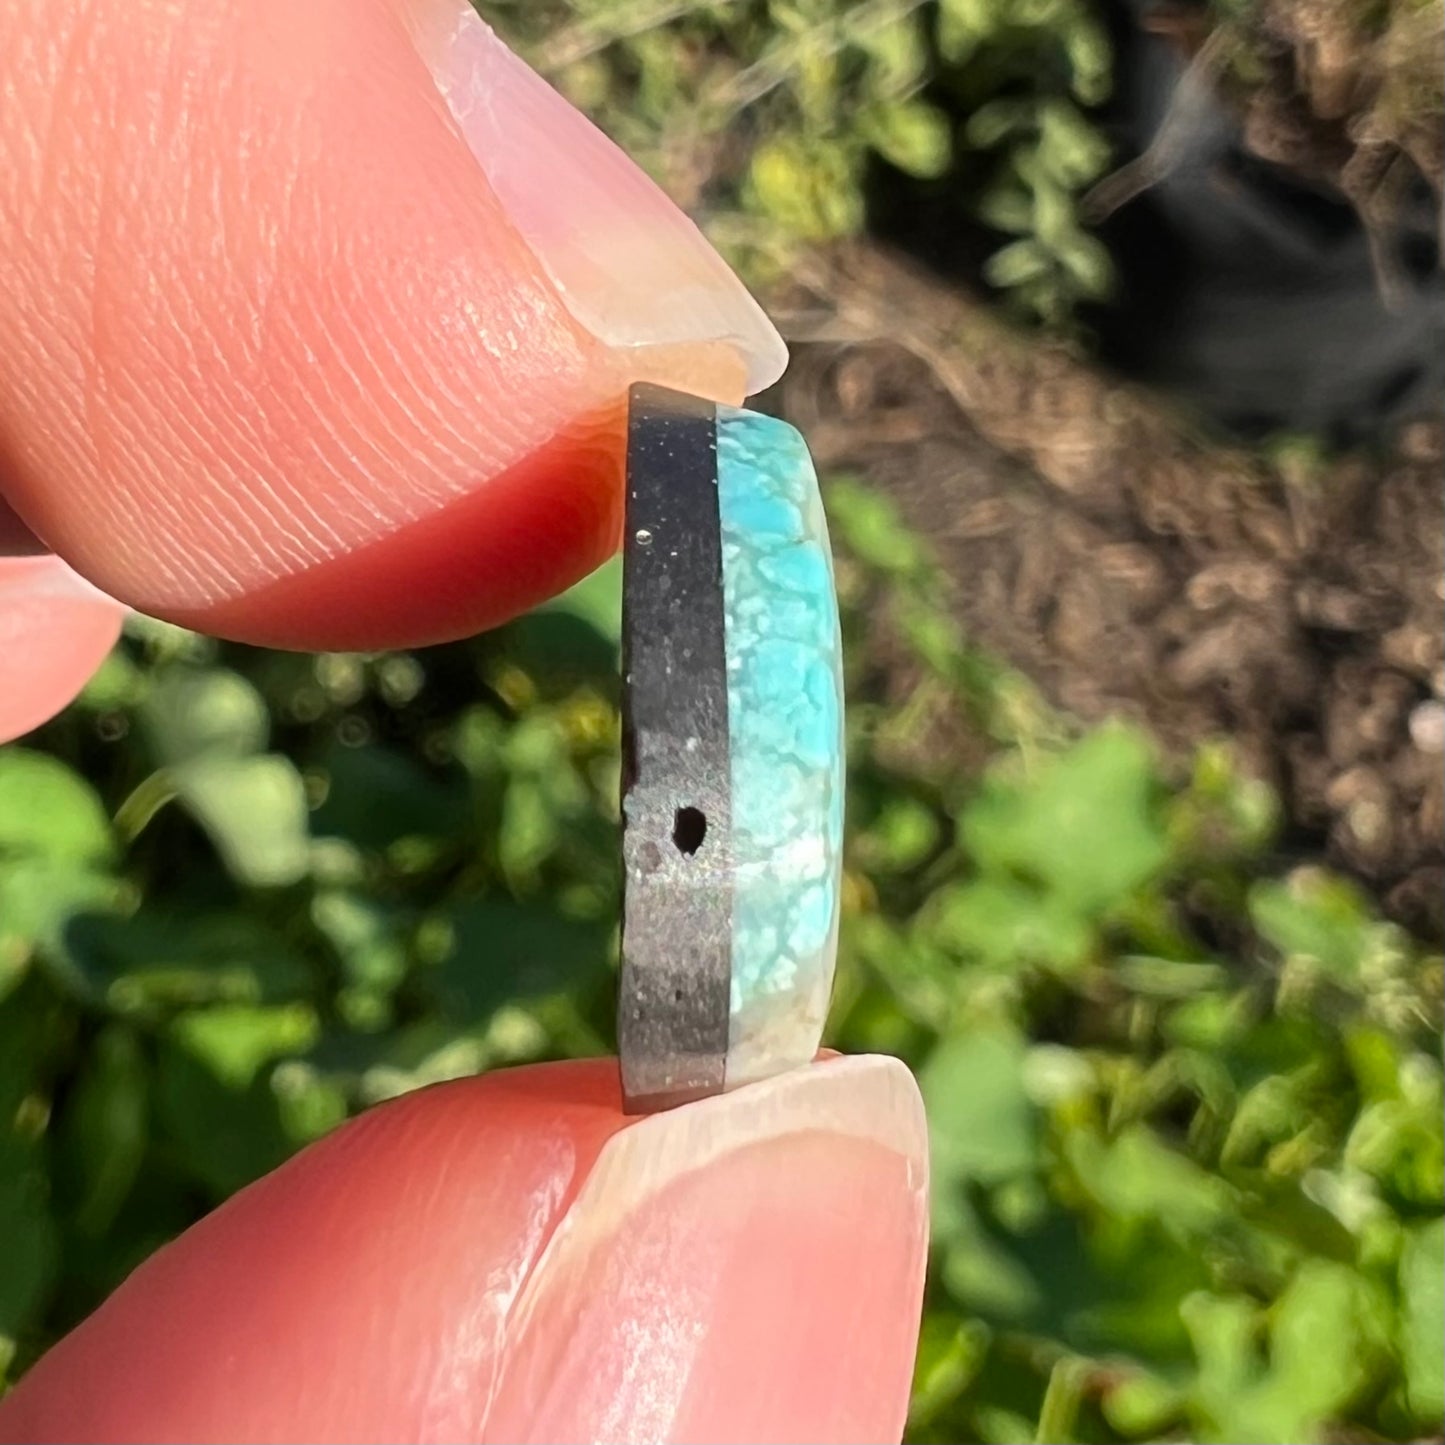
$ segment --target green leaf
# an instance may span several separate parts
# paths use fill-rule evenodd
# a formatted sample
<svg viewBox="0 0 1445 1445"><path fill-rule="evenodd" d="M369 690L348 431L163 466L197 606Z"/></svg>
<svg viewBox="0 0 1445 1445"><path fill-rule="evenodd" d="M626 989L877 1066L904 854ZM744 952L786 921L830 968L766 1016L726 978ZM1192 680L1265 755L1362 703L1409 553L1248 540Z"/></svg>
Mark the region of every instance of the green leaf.
<svg viewBox="0 0 1445 1445"><path fill-rule="evenodd" d="M110 1025L99 1033L69 1093L59 1122L57 1176L69 1186L71 1222L81 1233L95 1237L107 1231L131 1189L140 1169L148 1138L148 1070L135 1034L123 1025Z"/></svg>
<svg viewBox="0 0 1445 1445"><path fill-rule="evenodd" d="M366 1008L386 1003L407 975L409 915L373 900L337 890L328 890L314 898L310 916L341 958L349 984L347 997Z"/></svg>
<svg viewBox="0 0 1445 1445"><path fill-rule="evenodd" d="M1129 1439L1159 1438L1178 1415L1182 1404L1182 1396L1178 1388L1155 1375L1143 1371L1129 1375L1104 1393L1101 1403L1105 1417L1115 1430Z"/></svg>
<svg viewBox="0 0 1445 1445"><path fill-rule="evenodd" d="M975 1321L962 1321L952 1312L932 1311L925 1315L920 1332L908 1418L910 1433L952 1404L977 1377L985 1363L990 1335L988 1330Z"/></svg>
<svg viewBox="0 0 1445 1445"><path fill-rule="evenodd" d="M537 610L542 613L552 612L568 614L587 624L601 636L613 643L620 642L621 622L621 560L614 557L562 594Z"/></svg>
<svg viewBox="0 0 1445 1445"><path fill-rule="evenodd" d="M983 268L984 277L992 285L1001 289L1008 289L1043 276L1052 268L1053 260L1050 254L1036 239L1028 238L1007 244L989 257Z"/></svg>
<svg viewBox="0 0 1445 1445"><path fill-rule="evenodd" d="M948 1193L966 1181L997 1183L1034 1168L1038 1146L1038 1122L1023 1081L1027 1044L1014 1029L1003 1025L970 1029L942 1040L918 1075L930 1125L934 1193Z"/></svg>
<svg viewBox="0 0 1445 1445"><path fill-rule="evenodd" d="M974 0L942 0L936 27L936 39L940 55L949 65L960 66L973 56L979 47L980 37L976 29L958 11L970 4Z"/></svg>
<svg viewBox="0 0 1445 1445"><path fill-rule="evenodd" d="M1066 1356L1056 1363L1050 1373L1035 1438L1039 1445L1064 1445L1075 1438L1079 1412L1092 1368L1089 1361Z"/></svg>
<svg viewBox="0 0 1445 1445"><path fill-rule="evenodd" d="M1258 1376L1257 1350L1261 1313L1252 1301L1236 1296L1221 1296L1198 1292L1187 1297L1180 1305L1180 1315L1191 1338L1200 1367L1193 1392L1196 1408L1209 1419L1222 1423Z"/></svg>
<svg viewBox="0 0 1445 1445"><path fill-rule="evenodd" d="M269 715L262 695L241 675L231 670L172 667L157 675L138 713L159 765L178 765L203 756L244 757L264 750L269 733Z"/></svg>
<svg viewBox="0 0 1445 1445"><path fill-rule="evenodd" d="M1222 1442L1245 1440L1281 1445L1320 1438L1329 1422L1381 1379L1387 1366L1388 1307L1379 1289L1349 1268L1321 1260L1305 1260L1268 1313L1239 1297L1193 1295L1180 1307L1201 1364L1195 1394L1205 1418L1204 1438Z"/></svg>
<svg viewBox="0 0 1445 1445"><path fill-rule="evenodd" d="M238 673L219 668L200 670L174 667L162 673L142 708L142 717L165 783L211 837L226 867L239 882L257 887L293 883L306 874L308 864L307 803L301 775L288 757L260 754L269 734L269 716L262 695Z"/></svg>
<svg viewBox="0 0 1445 1445"><path fill-rule="evenodd" d="M891 96L912 92L928 76L929 54L922 26L912 20L901 20L894 23L863 31L856 36L859 46L868 56L871 88L884 95Z"/></svg>
<svg viewBox="0 0 1445 1445"><path fill-rule="evenodd" d="M57 1232L48 1206L46 1177L37 1152L12 1136L0 1132L0 1355L17 1334L35 1323L45 1303L56 1269L58 1254Z"/></svg>
<svg viewBox="0 0 1445 1445"><path fill-rule="evenodd" d="M1103 299L1109 295L1114 284L1113 264L1107 249L1097 240L1075 228L1057 247L1056 254L1067 272L1077 284L1080 296L1092 299Z"/></svg>
<svg viewBox="0 0 1445 1445"><path fill-rule="evenodd" d="M1072 91L1085 106L1096 107L1107 99L1112 89L1113 54L1109 39L1104 27L1091 17L1081 14L1064 31L1065 52L1073 72Z"/></svg>
<svg viewBox="0 0 1445 1445"><path fill-rule="evenodd" d="M77 1024L73 1012L41 976L31 975L7 998L0 1001L0 1117L6 1130L11 1128L29 1098L43 1097L58 1066L71 1054Z"/></svg>
<svg viewBox="0 0 1445 1445"><path fill-rule="evenodd" d="M1249 892L1248 905L1251 918L1261 936L1288 958L1310 962L1343 981L1358 981L1362 962L1373 949L1378 929L1359 890L1349 881L1316 868L1300 868L1284 882L1269 880L1256 884Z"/></svg>
<svg viewBox="0 0 1445 1445"><path fill-rule="evenodd" d="M304 995L314 980L306 961L286 938L258 916L236 910L198 910L183 904L166 908L150 903L128 918L89 916L77 919L67 934L67 955L88 985L115 1011L144 1014L219 1004L257 1004L283 1002Z"/></svg>
<svg viewBox="0 0 1445 1445"><path fill-rule="evenodd" d="M1039 244L1053 259L1058 259L1062 248L1079 236L1073 199L1069 191L1037 164L1021 165L1032 152L1021 152L1016 159L1026 173L1033 204L1035 233Z"/></svg>
<svg viewBox="0 0 1445 1445"><path fill-rule="evenodd" d="M961 33L969 35L977 42L994 36L1004 24L1009 0L940 0L943 17Z"/></svg>
<svg viewBox="0 0 1445 1445"><path fill-rule="evenodd" d="M1004 232L1017 234L1031 232L1034 227L1034 209L1031 195L1012 179L990 186L977 206L978 217L986 224Z"/></svg>
<svg viewBox="0 0 1445 1445"><path fill-rule="evenodd" d="M1047 1292L1030 1268L998 1233L985 1228L964 1198L935 1206L933 1231L942 1262L937 1275L957 1306L995 1327L1021 1327L1039 1318L1048 1306Z"/></svg>
<svg viewBox="0 0 1445 1445"><path fill-rule="evenodd" d="M1401 1354L1409 1402L1422 1431L1437 1428L1445 1409L1445 1299L1445 1220L1438 1218L1410 1229L1399 1265L1399 1287L1402 1304Z"/></svg>
<svg viewBox="0 0 1445 1445"><path fill-rule="evenodd" d="M855 842L855 852L862 866L881 872L904 872L919 865L937 846L940 831L938 819L934 811L922 803L905 795L891 799Z"/></svg>
<svg viewBox="0 0 1445 1445"><path fill-rule="evenodd" d="M977 1409L978 1434L981 1445L1033 1445L1037 1437L1033 1422L1023 1413L998 1407L986 1405Z"/></svg>
<svg viewBox="0 0 1445 1445"><path fill-rule="evenodd" d="M609 692L615 688L620 644L621 610L621 563L615 557L556 599L510 623L495 636L501 651L527 674L555 690L585 681Z"/></svg>
<svg viewBox="0 0 1445 1445"><path fill-rule="evenodd" d="M858 118L864 135L881 156L902 171L917 178L930 179L943 174L950 162L952 151L951 125L946 116L934 107L918 100L908 100L871 108Z"/></svg>
<svg viewBox="0 0 1445 1445"><path fill-rule="evenodd" d="M957 886L941 896L941 907L935 928L938 941L962 957L976 960L985 967L1010 972L1034 963L1065 973L1085 963L1095 943L1095 930L1069 899L1008 878L987 877Z"/></svg>
<svg viewBox="0 0 1445 1445"><path fill-rule="evenodd" d="M15 747L0 748L0 861L7 857L37 859L78 867L101 867L113 860L116 851L114 835L97 793L79 775L50 755Z"/></svg>
<svg viewBox="0 0 1445 1445"><path fill-rule="evenodd" d="M775 219L786 232L805 240L827 240L857 232L864 218L859 179L862 157L857 143L846 144L831 140L805 140L799 136L781 135L763 142L754 152L749 163L746 191L751 207Z"/></svg>
<svg viewBox="0 0 1445 1445"><path fill-rule="evenodd" d="M187 1051L203 1062L218 1080L232 1089L246 1089L265 1065L275 1060L305 1052L319 1037L319 1026L314 1010L303 1003L272 1006L222 1006L194 1010L179 1017L172 1026L171 1036Z"/></svg>
<svg viewBox="0 0 1445 1445"><path fill-rule="evenodd" d="M307 874L309 863L308 810L303 780L291 760L276 754L233 759L215 754L200 757L174 770L172 776L178 797L210 836L227 869L237 881L250 886L278 886L295 882Z"/></svg>
<svg viewBox="0 0 1445 1445"><path fill-rule="evenodd" d="M34 949L61 967L68 966L70 930L77 920L89 914L106 913L123 905L126 890L114 877L77 869L69 863L58 865L47 860L28 860L0 865L0 997L19 979Z"/></svg>
<svg viewBox="0 0 1445 1445"><path fill-rule="evenodd" d="M961 838L982 868L1037 880L1080 909L1098 913L1118 905L1159 871L1167 860L1166 839L1154 798L1156 784L1150 747L1136 732L1120 726L1106 726L1093 732L1065 752L1042 762L1031 778L995 768L961 819Z"/></svg>
<svg viewBox="0 0 1445 1445"><path fill-rule="evenodd" d="M925 562L925 553L919 539L904 525L894 504L886 495L864 483L839 477L827 489L829 523L840 543L863 563L892 574L906 575L920 570Z"/></svg>
<svg viewBox="0 0 1445 1445"><path fill-rule="evenodd" d="M373 745L357 748L336 746L328 750L321 763L327 793L310 821L316 837L340 836L365 849L381 851L407 838L454 838L464 834L472 821L469 792L464 774L454 768L440 778L435 771L424 768L417 759L386 747Z"/></svg>
<svg viewBox="0 0 1445 1445"><path fill-rule="evenodd" d="M1033 102L1008 98L992 100L975 108L970 115L963 131L963 138L968 145L981 150L991 149L1007 138L1032 129L1036 121L1037 113Z"/></svg>
<svg viewBox="0 0 1445 1445"><path fill-rule="evenodd" d="M272 1007L224 1006L187 1013L173 1023L159 1050L155 1104L160 1124L186 1170L222 1198L274 1167L308 1137L314 1122L325 1128L329 1116L313 1122L304 1108L297 1110L296 1088L281 1089L276 1080L278 1061L289 1061L309 1051L320 1037L319 1020L311 1007L297 1004ZM321 1100L325 1114L325 1088Z"/></svg>
<svg viewBox="0 0 1445 1445"><path fill-rule="evenodd" d="M1053 100L1040 107L1039 156L1049 172L1067 187L1077 188L1095 179L1107 163L1110 150L1099 132L1073 105L1063 100Z"/></svg>
<svg viewBox="0 0 1445 1445"><path fill-rule="evenodd" d="M518 878L533 872L553 854L562 840L562 823L550 789L544 784L530 777L518 777L509 782L505 793L497 839L499 857L509 878Z"/></svg>
<svg viewBox="0 0 1445 1445"><path fill-rule="evenodd" d="M1415 1054L1404 1062L1399 1072L1399 1097L1378 1099L1364 1107L1350 1132L1345 1148L1345 1162L1374 1176L1392 1196L1416 1206L1438 1211L1445 1194L1445 1140L1442 1136L1442 1096L1445 1092L1438 1058Z"/></svg>
<svg viewBox="0 0 1445 1445"><path fill-rule="evenodd" d="M1388 1304L1378 1286L1348 1266L1315 1259L1305 1261L1271 1310L1269 1396L1279 1414L1294 1410L1297 1422L1281 1440L1310 1439L1323 1422L1336 1415L1381 1378L1387 1365L1386 1344L1392 1325Z"/></svg>
<svg viewBox="0 0 1445 1445"><path fill-rule="evenodd" d="M436 986L445 1016L468 1023L484 1020L508 1000L539 996L590 985L605 975L613 932L611 924L572 919L552 909L487 899L462 905L452 913L453 943L441 967Z"/></svg>
<svg viewBox="0 0 1445 1445"><path fill-rule="evenodd" d="M1238 1209L1234 1192L1224 1180L1205 1171L1185 1155L1166 1146L1150 1129L1136 1124L1107 1142L1081 1130L1070 1133L1065 1144L1066 1154L1080 1184L1100 1209L1123 1220L1156 1220L1172 1233L1184 1236L1205 1236Z"/></svg>
<svg viewBox="0 0 1445 1445"><path fill-rule="evenodd" d="M281 1163L296 1146L283 1121L280 1106L267 1073L259 1073L243 1087L218 1077L206 1058L192 1046L166 1040L159 1047L155 1091L155 1101L160 1143L186 1175L203 1185L215 1200L223 1199Z"/></svg>
<svg viewBox="0 0 1445 1445"><path fill-rule="evenodd" d="M95 712L105 712L135 705L146 693L146 677L122 648L115 648L106 658L87 682L76 700L78 707Z"/></svg>

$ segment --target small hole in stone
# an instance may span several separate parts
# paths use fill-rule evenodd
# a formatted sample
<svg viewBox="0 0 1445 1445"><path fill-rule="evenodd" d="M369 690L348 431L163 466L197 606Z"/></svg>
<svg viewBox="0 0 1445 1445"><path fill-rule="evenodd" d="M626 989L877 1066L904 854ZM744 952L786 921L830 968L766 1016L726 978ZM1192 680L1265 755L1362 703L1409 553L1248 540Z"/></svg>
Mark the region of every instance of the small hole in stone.
<svg viewBox="0 0 1445 1445"><path fill-rule="evenodd" d="M705 816L701 810L691 806L686 806L676 810L673 833L673 842L680 852L690 856L696 854L703 842L706 835L707 824Z"/></svg>
<svg viewBox="0 0 1445 1445"><path fill-rule="evenodd" d="M679 988L674 990L674 1002L681 1003L684 998L684 991Z"/></svg>

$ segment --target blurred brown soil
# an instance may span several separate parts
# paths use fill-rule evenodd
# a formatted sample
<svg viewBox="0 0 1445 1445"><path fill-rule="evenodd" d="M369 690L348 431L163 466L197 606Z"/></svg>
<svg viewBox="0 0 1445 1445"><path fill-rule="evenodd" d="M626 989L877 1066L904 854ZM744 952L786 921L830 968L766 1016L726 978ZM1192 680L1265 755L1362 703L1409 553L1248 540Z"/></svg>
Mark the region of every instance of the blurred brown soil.
<svg viewBox="0 0 1445 1445"><path fill-rule="evenodd" d="M1440 78L1445 67L1445 27L1438 4L1363 6L1344 0L1265 0L1242 14L1225 36L1241 44L1250 60L1241 67L1250 83L1237 76L1227 88L1242 122L1245 147L1256 157L1344 195L1354 206L1370 239L1378 277L1385 294L1401 298L1407 293L1396 274L1392 239L1416 176L1427 182L1438 210L1445 178L1445 99Z"/></svg>
<svg viewBox="0 0 1445 1445"><path fill-rule="evenodd" d="M1396 918L1433 937L1445 927L1444 795L1445 663L1442 659L1445 429L1435 419L1407 425L1381 455L1345 457L1290 474L1253 453L1209 440L1157 398L1104 376L1059 344L1033 342L1009 329L980 302L867 246L811 258L776 308L796 346L783 400L825 470L862 473L890 492L913 527L931 540L950 578L957 613L972 639L1029 674L1056 703L1087 720L1117 713L1141 720L1174 753L1211 736L1232 738L1246 767L1278 789L1288 814L1286 846L1325 855L1369 885Z"/></svg>
<svg viewBox="0 0 1445 1445"><path fill-rule="evenodd" d="M1250 155L1352 204L1366 232L1382 294L1398 303L1408 296L1396 253L1399 227L1414 204L1414 182L1424 181L1438 210L1445 181L1445 98L1441 77L1445 64L1445 31L1439 3L1361 5L1349 0L1259 0L1219 24L1219 10L1188 0L1149 0L1139 17L1144 31L1168 39L1240 123L1242 148ZM1095 199L1105 212L1158 179L1171 162L1166 124L1153 147L1099 187Z"/></svg>

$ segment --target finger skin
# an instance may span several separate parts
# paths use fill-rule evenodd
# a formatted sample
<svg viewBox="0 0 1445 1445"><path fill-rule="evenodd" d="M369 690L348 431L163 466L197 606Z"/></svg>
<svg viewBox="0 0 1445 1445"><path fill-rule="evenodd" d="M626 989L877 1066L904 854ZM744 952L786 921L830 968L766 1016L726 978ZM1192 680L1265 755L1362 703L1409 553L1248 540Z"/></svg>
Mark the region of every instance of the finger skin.
<svg viewBox="0 0 1445 1445"><path fill-rule="evenodd" d="M617 546L621 489L620 403L631 380L651 376L737 400L748 373L731 336L596 337L562 298L544 256L558 228L519 231L487 178L473 145L506 146L514 70L498 67L473 114L495 128L463 133L418 45L417 11L459 0L94 0L83 6L12 0L0 20L0 402L0 489L32 532L109 595L144 611L244 640L299 647L401 646L458 636L516 613L585 574ZM584 124L570 110L527 92L524 117L534 146L540 129ZM568 131L553 153L586 165L590 143ZM627 319L626 297L608 294L595 314ZM513 190L533 175L516 157L505 173ZM654 273L630 283L666 293L669 277ZM605 217L579 217L574 233L606 230ZM659 224L682 219L657 195ZM566 195L566 176L535 181Z"/></svg>
<svg viewBox="0 0 1445 1445"><path fill-rule="evenodd" d="M509 1332L508 1363L487 1421L490 1440L859 1441L898 1440L903 1429L918 1325L926 1246L926 1145L921 1106L911 1076L893 1059L837 1059L654 1117L610 1141L573 1210L561 1224Z"/></svg>
<svg viewBox="0 0 1445 1445"><path fill-rule="evenodd" d="M462 637L490 628L557 594L607 559L617 548L622 518L624 408L617 404L571 424L561 435L487 481L484 487L387 536L230 599L199 608L173 608L169 619L194 629L277 647L292 646L298 637L345 638L347 648L369 650Z"/></svg>
<svg viewBox="0 0 1445 1445"><path fill-rule="evenodd" d="M911 1080L894 1060L838 1060L641 1122L620 1115L615 1060L519 1069L426 1090L372 1110L249 1188L140 1268L100 1310L46 1356L0 1406L0 1441L421 1440L882 1440L900 1435L918 1319L926 1231L921 1117Z"/></svg>
<svg viewBox="0 0 1445 1445"><path fill-rule="evenodd" d="M47 550L0 495L0 560L7 560L13 557L30 557L46 554Z"/></svg>
<svg viewBox="0 0 1445 1445"><path fill-rule="evenodd" d="M0 557L0 670L0 744L18 738L46 721L78 694L118 638L126 610L88 585L55 556Z"/></svg>

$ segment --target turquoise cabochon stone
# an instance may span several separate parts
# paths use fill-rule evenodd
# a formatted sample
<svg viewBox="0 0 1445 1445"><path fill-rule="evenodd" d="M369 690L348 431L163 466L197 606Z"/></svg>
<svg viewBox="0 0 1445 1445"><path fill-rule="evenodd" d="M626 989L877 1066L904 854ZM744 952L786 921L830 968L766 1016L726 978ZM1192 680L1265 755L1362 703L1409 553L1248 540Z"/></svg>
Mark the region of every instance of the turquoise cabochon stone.
<svg viewBox="0 0 1445 1445"><path fill-rule="evenodd" d="M844 785L843 696L840 633L830 545L814 466L801 435L784 421L720 405L717 410L718 488L721 527L734 877L730 1029L725 1079L729 1088L807 1062L816 1053L827 1011L835 968L841 873Z"/></svg>

